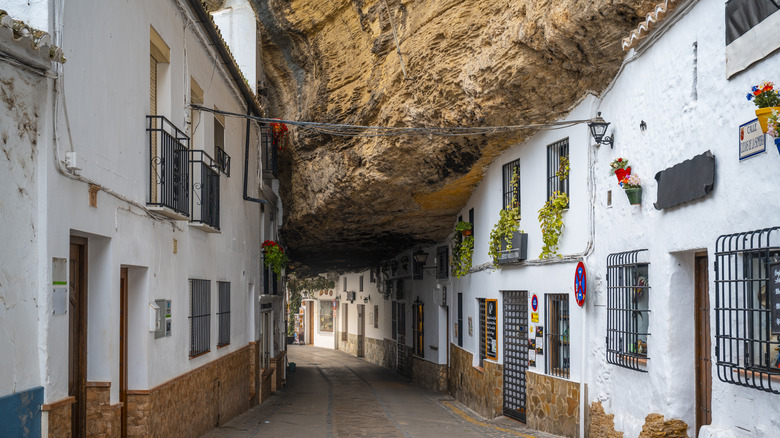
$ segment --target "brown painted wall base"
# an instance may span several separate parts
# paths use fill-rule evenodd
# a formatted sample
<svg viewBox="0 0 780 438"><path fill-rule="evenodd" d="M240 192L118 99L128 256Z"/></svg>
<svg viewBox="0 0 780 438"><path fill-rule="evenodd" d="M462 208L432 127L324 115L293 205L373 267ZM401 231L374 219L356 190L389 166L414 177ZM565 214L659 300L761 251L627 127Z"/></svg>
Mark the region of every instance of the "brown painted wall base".
<svg viewBox="0 0 780 438"><path fill-rule="evenodd" d="M272 381L274 373L272 369L268 368L261 370L261 394L260 403L261 403L268 399L272 394Z"/></svg>
<svg viewBox="0 0 780 438"><path fill-rule="evenodd" d="M491 419L503 414L503 365L485 361L482 370L472 366L473 355L465 350L451 343L450 354L450 369L448 379L448 391L456 399L481 415Z"/></svg>

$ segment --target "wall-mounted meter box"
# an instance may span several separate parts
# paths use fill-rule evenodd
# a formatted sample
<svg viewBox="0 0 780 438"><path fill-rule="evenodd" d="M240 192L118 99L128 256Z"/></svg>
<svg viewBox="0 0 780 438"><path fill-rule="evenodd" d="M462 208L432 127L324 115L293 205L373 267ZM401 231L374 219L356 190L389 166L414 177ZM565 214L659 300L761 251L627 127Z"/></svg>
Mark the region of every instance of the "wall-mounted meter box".
<svg viewBox="0 0 780 438"><path fill-rule="evenodd" d="M156 315L157 320L155 326L156 327L155 334L155 340L166 336L166 300L162 299L156 299L155 302L155 307L157 308Z"/></svg>
<svg viewBox="0 0 780 438"><path fill-rule="evenodd" d="M149 305L149 332L157 332L160 327L160 318L161 310L156 303L150 302Z"/></svg>
<svg viewBox="0 0 780 438"><path fill-rule="evenodd" d="M170 338L171 334L172 317L171 310L171 300L165 300L165 336Z"/></svg>

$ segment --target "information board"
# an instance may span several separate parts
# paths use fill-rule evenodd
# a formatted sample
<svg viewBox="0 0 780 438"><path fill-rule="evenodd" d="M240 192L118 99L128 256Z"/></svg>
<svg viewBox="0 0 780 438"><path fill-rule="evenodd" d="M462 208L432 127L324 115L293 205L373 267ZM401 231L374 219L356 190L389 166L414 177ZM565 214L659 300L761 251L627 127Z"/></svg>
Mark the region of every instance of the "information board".
<svg viewBox="0 0 780 438"><path fill-rule="evenodd" d="M486 357L493 360L498 360L497 327L497 299L485 299L486 308L485 306L486 318L485 317L486 325L485 330L486 342Z"/></svg>

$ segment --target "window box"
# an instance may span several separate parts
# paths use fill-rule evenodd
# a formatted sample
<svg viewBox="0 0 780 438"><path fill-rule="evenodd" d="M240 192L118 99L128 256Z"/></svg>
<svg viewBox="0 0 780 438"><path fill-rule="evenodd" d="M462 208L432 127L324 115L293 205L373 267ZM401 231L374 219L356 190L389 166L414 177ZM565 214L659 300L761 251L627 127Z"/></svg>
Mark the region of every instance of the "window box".
<svg viewBox="0 0 780 438"><path fill-rule="evenodd" d="M499 264L516 263L527 259L528 234L515 231L512 236L511 243L511 250L506 250L507 242L502 239L501 246L501 250L499 253Z"/></svg>

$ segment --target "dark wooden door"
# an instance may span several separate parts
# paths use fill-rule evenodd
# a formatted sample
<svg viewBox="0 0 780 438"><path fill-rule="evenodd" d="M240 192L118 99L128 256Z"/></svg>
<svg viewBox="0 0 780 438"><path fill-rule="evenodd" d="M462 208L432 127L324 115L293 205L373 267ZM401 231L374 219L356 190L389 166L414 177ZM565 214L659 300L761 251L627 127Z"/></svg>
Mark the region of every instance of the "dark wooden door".
<svg viewBox="0 0 780 438"><path fill-rule="evenodd" d="M358 314L357 353L357 357L364 357L365 339L365 305L358 305Z"/></svg>
<svg viewBox="0 0 780 438"><path fill-rule="evenodd" d="M711 410L712 377L711 364L711 342L710 335L708 275L708 259L706 255L697 255L696 259L695 286L695 319L696 341L695 349L696 355L696 423L695 433L698 437L698 431L702 426L711 424L712 419Z"/></svg>
<svg viewBox="0 0 780 438"><path fill-rule="evenodd" d="M127 313L128 307L128 268L121 268L120 277L120 344L119 396L119 400L122 405L121 410L121 438L127 438L127 417L128 413L127 398L127 376L128 370L127 366L128 350L128 317Z"/></svg>
<svg viewBox="0 0 780 438"><path fill-rule="evenodd" d="M86 374L87 318L87 242L85 238L71 237L70 243L69 278L69 366L68 370L69 382L69 396L75 397L75 401L72 405L71 420L71 437L76 438L86 437Z"/></svg>

